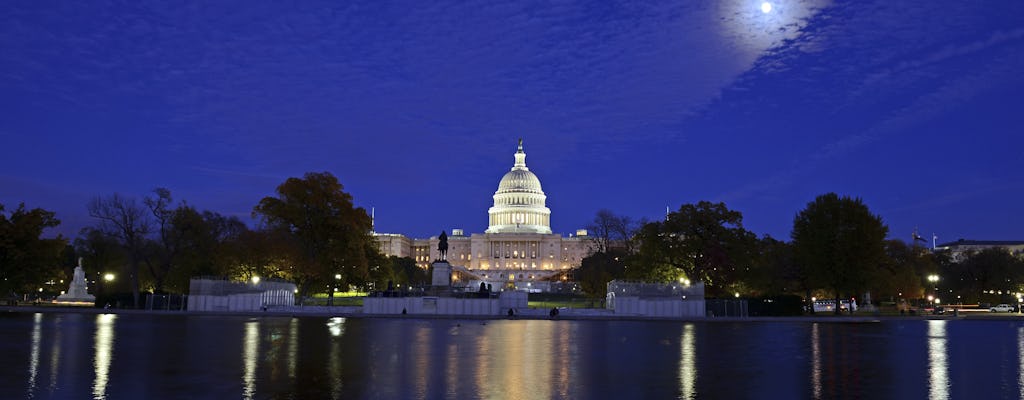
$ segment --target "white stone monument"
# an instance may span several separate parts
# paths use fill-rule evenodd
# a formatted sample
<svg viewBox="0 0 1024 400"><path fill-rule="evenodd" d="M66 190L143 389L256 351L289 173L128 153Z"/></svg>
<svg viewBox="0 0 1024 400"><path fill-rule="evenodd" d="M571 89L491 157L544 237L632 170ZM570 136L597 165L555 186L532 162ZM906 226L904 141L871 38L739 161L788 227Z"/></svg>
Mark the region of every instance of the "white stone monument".
<svg viewBox="0 0 1024 400"><path fill-rule="evenodd" d="M74 270L73 280L71 282L68 291L57 298L56 302L61 303L95 303L95 296L88 294L87 289L87 284L84 271L82 267L82 260L81 256L78 260L78 264Z"/></svg>

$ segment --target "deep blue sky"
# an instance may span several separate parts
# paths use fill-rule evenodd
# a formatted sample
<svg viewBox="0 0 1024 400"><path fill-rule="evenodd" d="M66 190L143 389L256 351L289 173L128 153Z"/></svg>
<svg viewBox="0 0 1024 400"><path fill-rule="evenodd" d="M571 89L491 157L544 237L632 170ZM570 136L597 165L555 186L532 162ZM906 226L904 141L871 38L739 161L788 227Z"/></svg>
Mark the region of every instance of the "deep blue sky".
<svg viewBox="0 0 1024 400"><path fill-rule="evenodd" d="M829 191L860 197L890 226L890 236L908 240L914 227L940 239L1024 239L1024 1L773 1L770 12L762 12L762 1L567 2L512 2L504 1L294 2L7 1L0 4L0 202L12 209L19 202L56 211L64 222L58 232L73 236L90 221L85 206L90 198L115 192L140 198L159 185L198 208L249 218L252 207L286 178L310 171L334 172L359 206L376 208L377 230L424 237L452 228L482 233L498 180L512 165L516 139L524 137L528 166L542 179L555 232L572 233L602 208L633 217L660 218L667 208L704 200L721 201L744 215L749 230L788 239L794 215L816 196Z"/></svg>

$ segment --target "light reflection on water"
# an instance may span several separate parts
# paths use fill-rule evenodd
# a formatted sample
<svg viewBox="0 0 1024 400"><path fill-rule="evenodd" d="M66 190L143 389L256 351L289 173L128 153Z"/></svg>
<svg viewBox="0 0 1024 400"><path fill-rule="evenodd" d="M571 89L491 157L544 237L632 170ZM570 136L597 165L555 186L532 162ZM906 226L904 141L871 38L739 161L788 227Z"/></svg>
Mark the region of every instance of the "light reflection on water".
<svg viewBox="0 0 1024 400"><path fill-rule="evenodd" d="M697 394L696 388L697 378L697 365L695 329L693 323L686 323L683 328L683 332L680 341L680 360L679 369L681 398L686 399L695 399Z"/></svg>
<svg viewBox="0 0 1024 400"><path fill-rule="evenodd" d="M259 325L259 321L250 321L245 324L245 328L243 344L243 355L242 357L244 369L243 376L243 390L242 397L246 399L252 399L255 394L257 366L259 361L259 344L260 340Z"/></svg>
<svg viewBox="0 0 1024 400"><path fill-rule="evenodd" d="M945 400L949 398L950 386L948 375L947 353L946 320L928 320L928 330L929 392L929 399L934 400Z"/></svg>
<svg viewBox="0 0 1024 400"><path fill-rule="evenodd" d="M340 343L340 337L344 334L346 318L342 317L334 317L329 319L327 325L331 336L330 340L329 363L329 368L332 379L330 379L330 389L333 398L340 398L342 394L342 390L343 384L341 379L342 375L342 360L343 356Z"/></svg>
<svg viewBox="0 0 1024 400"><path fill-rule="evenodd" d="M61 356L62 330L57 329L52 332L53 337L52 344L49 348L51 355L49 362L50 362L50 380L48 388L50 394L56 390L58 379L57 380ZM59 324L62 317L58 316L52 324ZM35 314L41 318L42 314Z"/></svg>
<svg viewBox="0 0 1024 400"><path fill-rule="evenodd" d="M115 335L114 325L118 315L112 314L100 314L96 316L96 331L94 337L94 347L95 351L94 358L94 365L95 379L93 385L93 395L94 399L106 399L110 368L113 358L113 346Z"/></svg>
<svg viewBox="0 0 1024 400"><path fill-rule="evenodd" d="M263 318L130 315L28 314L0 316L0 350L19 373L0 375L0 393L14 393L26 398L195 398L498 398L506 399L567 398L745 398L757 393L774 393L784 397L934 398L1003 398L1024 396L1024 326L1021 321L939 321L897 320L871 324L819 323L763 323L505 320L471 321L399 319ZM973 385L996 380L1001 384Z"/></svg>
<svg viewBox="0 0 1024 400"><path fill-rule="evenodd" d="M28 392L27 397L31 398L36 389L36 381L39 365L41 329L41 325L43 314L39 313L35 313L33 317L33 326L31 338L31 349L29 371Z"/></svg>
<svg viewBox="0 0 1024 400"><path fill-rule="evenodd" d="M430 344L430 337L433 330L429 329L422 325L415 328L413 343L413 364L415 367L413 371L414 377L413 376L415 393L418 398L425 398L427 391L427 372L431 369ZM401 369L399 354L395 354L393 361L396 364L392 367L396 369Z"/></svg>
<svg viewBox="0 0 1024 400"><path fill-rule="evenodd" d="M288 377L293 380L296 379L299 348L299 320L296 318L292 318L289 324L289 328L287 337L288 339Z"/></svg>

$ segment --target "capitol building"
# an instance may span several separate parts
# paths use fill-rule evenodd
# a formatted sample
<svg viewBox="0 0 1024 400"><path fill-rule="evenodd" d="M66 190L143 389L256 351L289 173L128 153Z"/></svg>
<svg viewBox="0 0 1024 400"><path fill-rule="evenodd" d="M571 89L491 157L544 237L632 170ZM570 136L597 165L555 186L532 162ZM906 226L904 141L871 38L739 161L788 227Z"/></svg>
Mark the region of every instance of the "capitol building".
<svg viewBox="0 0 1024 400"><path fill-rule="evenodd" d="M582 259L592 253L590 240L582 229L565 237L551 231L551 211L546 206L546 198L539 179L527 166L522 140L520 138L511 170L502 177L493 196L493 206L488 209L488 227L484 233L475 233L467 236L461 229L453 229L448 237L447 261L453 266L453 285L473 287L481 282L489 283L496 290L501 287L543 292L549 289L552 282L566 280L568 271L580 266ZM382 253L388 256L409 257L415 260L418 266L425 269L435 260L440 259L438 236L422 239L412 239L400 234L375 233Z"/></svg>

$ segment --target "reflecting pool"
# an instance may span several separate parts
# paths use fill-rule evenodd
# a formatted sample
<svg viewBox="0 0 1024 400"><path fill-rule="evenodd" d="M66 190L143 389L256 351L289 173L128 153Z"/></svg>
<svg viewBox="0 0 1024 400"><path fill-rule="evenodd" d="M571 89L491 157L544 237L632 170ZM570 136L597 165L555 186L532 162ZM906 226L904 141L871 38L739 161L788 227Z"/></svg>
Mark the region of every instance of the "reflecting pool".
<svg viewBox="0 0 1024 400"><path fill-rule="evenodd" d="M476 320L250 317L179 315L45 313L0 313L0 341L5 363L0 378L0 392L11 398L248 398L471 398L532 399L565 398L913 398L946 399L977 398L1024 398L1024 322L1005 320L884 320L877 323L743 322Z"/></svg>

